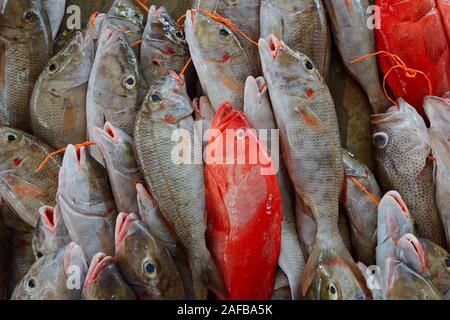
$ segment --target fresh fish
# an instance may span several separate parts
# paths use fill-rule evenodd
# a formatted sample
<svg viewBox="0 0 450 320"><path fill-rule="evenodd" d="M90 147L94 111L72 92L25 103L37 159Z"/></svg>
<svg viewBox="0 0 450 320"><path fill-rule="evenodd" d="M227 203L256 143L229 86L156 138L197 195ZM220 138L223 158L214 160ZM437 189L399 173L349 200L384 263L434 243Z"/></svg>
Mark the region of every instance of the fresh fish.
<svg viewBox="0 0 450 320"><path fill-rule="evenodd" d="M302 293L306 294L309 290L314 299L347 299L370 298L371 294L367 288L363 277L342 241L338 226L339 200L344 180L344 176L337 121L332 98L319 72L313 63L306 55L292 50L282 41L272 35L266 40L260 38L259 47L264 73L268 86L276 120L280 133L283 157L296 194L296 208L297 218L302 211L317 222L317 234L314 246L303 274Z"/></svg>
<svg viewBox="0 0 450 320"><path fill-rule="evenodd" d="M86 279L82 290L81 297L82 300L136 300L136 297L134 293L124 280L117 266L117 263L115 258L106 255L102 253L97 253L93 258L86 276Z"/></svg>
<svg viewBox="0 0 450 320"><path fill-rule="evenodd" d="M54 57L49 62L37 81L30 104L32 129L35 135L56 149L64 148L69 144L77 144L86 141L86 95L89 78L94 58L94 45L92 39L78 31L68 45Z"/></svg>
<svg viewBox="0 0 450 320"><path fill-rule="evenodd" d="M282 209L283 215L281 245L280 255L278 264L289 279L289 285L292 290L291 295L296 300L301 297L300 288L300 282L302 273L305 265L305 260L300 245L296 228L294 194L287 170L283 162L279 160L279 169L277 173L277 179L282 199ZM279 140L272 140L272 133L277 127L273 113L268 91L266 80L262 77L248 77L246 82L244 112L251 127L257 130L266 130L267 142L259 140L264 144L267 150L271 155L271 148L276 147L275 152L279 151ZM280 153L274 156L280 159ZM263 132L259 131L261 139Z"/></svg>
<svg viewBox="0 0 450 320"><path fill-rule="evenodd" d="M335 41L338 49L341 55L345 66L348 71L359 83L367 94L374 113L383 113L389 106L389 102L385 97L381 84L376 57L372 57L353 64L350 62L363 56L375 52L375 37L374 30L368 27L368 21L371 14L368 10L369 4L369 0L351 0L341 1L325 0L324 3L329 15Z"/></svg>
<svg viewBox="0 0 450 320"><path fill-rule="evenodd" d="M270 35L274 35L281 40L294 51L298 51L311 58L314 63L325 80L328 80L331 54L331 34L328 26L325 8L320 0L261 0L261 38L267 39Z"/></svg>
<svg viewBox="0 0 450 320"><path fill-rule="evenodd" d="M103 128L94 128L94 140L97 144L105 161L108 174L118 212L138 212L136 184L143 183L144 179L138 166L134 153L134 143L132 137L127 134L123 131L106 122Z"/></svg>
<svg viewBox="0 0 450 320"><path fill-rule="evenodd" d="M106 121L110 122L113 126L122 130L131 135L133 130L136 114L141 103L143 94L141 91L144 87L142 83L143 79L138 67L138 61L134 52L127 42L124 34L120 31L113 32L109 30L104 30L100 36L97 51L89 81L87 95L87 119L88 139L91 140L93 136L93 128L96 127L102 128ZM102 162L101 156L97 148L91 148L91 153L97 161Z"/></svg>
<svg viewBox="0 0 450 320"><path fill-rule="evenodd" d="M194 0L192 8L195 9L202 9L219 15L229 20L241 31L247 36L254 41L257 41L260 37L260 14L261 0ZM257 46L241 36L238 36L241 41L243 47L247 52L250 57L254 57L256 58L251 60L253 70L261 70L260 63L258 57L258 50Z"/></svg>
<svg viewBox="0 0 450 320"><path fill-rule="evenodd" d="M400 238L406 234L414 232L413 220L406 204L398 192L390 191L382 198L379 204L378 209L377 236L376 261L377 265L381 268L383 268L386 260L389 257L395 257L396 248L396 244Z"/></svg>
<svg viewBox="0 0 450 320"><path fill-rule="evenodd" d="M185 294L182 281L171 256L168 249L157 239L151 235L143 221L139 217L134 214L130 214L120 213L117 219L116 228L116 255L117 263L126 281L134 291L140 300L177 300L185 298Z"/></svg>
<svg viewBox="0 0 450 320"><path fill-rule="evenodd" d="M29 104L35 83L50 58L52 47L52 36L47 15L43 8L40 0L3 0L0 4L0 58L2 65L1 69L0 94L0 125L5 125L30 132Z"/></svg>
<svg viewBox="0 0 450 320"><path fill-rule="evenodd" d="M435 159L434 166L434 171L435 193L436 202L444 229L447 241L447 247L450 248L450 161L450 99L429 96L424 99L425 111L430 121L429 137L430 135L432 153Z"/></svg>
<svg viewBox="0 0 450 320"><path fill-rule="evenodd" d="M39 218L39 208L44 205L55 206L55 196L57 188L58 174L61 163L60 157L55 157L50 160L42 171L38 173L35 172L41 162L50 154L55 151L34 137L27 134L22 131L6 127L0 127L0 195L24 221L34 228Z"/></svg>
<svg viewBox="0 0 450 320"><path fill-rule="evenodd" d="M381 283L384 298L388 300L442 300L443 298L441 294L426 280L421 276L415 272L404 263L393 258L387 258L385 266L382 270Z"/></svg>
<svg viewBox="0 0 450 320"><path fill-rule="evenodd" d="M288 279L285 273L280 269L278 269L276 275L275 282L274 291L270 299L271 300L292 300L291 292L291 288L290 288Z"/></svg>
<svg viewBox="0 0 450 320"><path fill-rule="evenodd" d="M359 269L360 269L366 280L368 287L371 291L372 292L373 300L383 300L383 296L380 283L381 281L380 276L381 278L380 270L376 268L370 267L370 268L361 262L357 263Z"/></svg>
<svg viewBox="0 0 450 320"><path fill-rule="evenodd" d="M415 0L377 0L376 4L380 13L381 27L375 29L376 39L376 51L387 51L400 57L408 68L419 70L427 75L435 95L442 96L450 87L450 48L443 23L442 14L438 11L435 0L423 0L419 2ZM394 59L387 57L379 57L380 66L385 76L390 72L388 76L386 80L396 97L404 99L418 111L420 115L424 116L423 101L424 97L430 94L426 78L419 74L415 77L410 77L410 74L401 68L396 68L390 73L391 68L399 64ZM414 41L414 50L411 50L411 41Z"/></svg>
<svg viewBox="0 0 450 320"><path fill-rule="evenodd" d="M139 215L141 219L146 225L150 234L162 243L170 253L180 275L182 280L186 299L190 300L194 300L194 291L192 279L192 274L190 269L188 256L187 256L182 247L181 243L172 227L161 214L156 206L155 201L143 185L137 183L136 188L138 194L137 197L139 209Z"/></svg>
<svg viewBox="0 0 450 320"><path fill-rule="evenodd" d="M184 78L180 78L173 72L162 78L152 85L140 111L137 116L134 136L137 159L151 193L165 219L172 225L188 256L193 275L193 280L196 299L205 299L207 282L216 292L222 283L219 271L215 265L206 246L205 231L206 226L205 215L206 210L203 165L201 159L201 143L195 133L195 128L192 116L193 111L191 103L186 91ZM187 153L181 149L188 144L192 146ZM174 150L181 150L181 157L173 155Z"/></svg>
<svg viewBox="0 0 450 320"><path fill-rule="evenodd" d="M379 181L384 191L395 190L401 194L415 222L418 236L431 240L444 248L446 243L444 230L440 220L433 194L433 165L428 158L431 152L426 125L415 109L402 99L398 99L399 107L393 106L385 113L372 116L373 141L375 148L375 156Z"/></svg>
<svg viewBox="0 0 450 320"><path fill-rule="evenodd" d="M211 127L212 123L215 113L215 111L211 104L207 96L202 96L199 98L193 98L194 115L195 125L196 131L202 143L203 151L206 148Z"/></svg>
<svg viewBox="0 0 450 320"><path fill-rule="evenodd" d="M57 195L57 202L60 207L62 215L72 240L81 246L89 262L97 252L103 252L108 255L114 255L114 225L117 213L111 190L109 186L106 171L88 155L85 147L76 148L72 145L69 145L66 150L59 176L59 183Z"/></svg>
<svg viewBox="0 0 450 320"><path fill-rule="evenodd" d="M41 207L39 210L40 218L35 229L32 243L33 247L33 253L37 259L45 255L48 255L56 251L67 244L71 242L71 239L68 231L63 219L59 205L56 205L55 208L47 206Z"/></svg>
<svg viewBox="0 0 450 320"><path fill-rule="evenodd" d="M55 39L63 19L65 14L65 10L66 0L42 0L42 5L48 16L52 34L53 39Z"/></svg>
<svg viewBox="0 0 450 320"><path fill-rule="evenodd" d="M342 151L345 174L344 190L342 194L342 198L341 203L347 214L350 224L352 242L356 255L356 259L367 265L373 265L375 262L375 250L377 243L377 234L378 208L377 203L382 197L381 191L375 178L371 171L350 152L343 149Z"/></svg>
<svg viewBox="0 0 450 320"><path fill-rule="evenodd" d="M436 0L437 9L439 10L446 33L447 37L447 41L450 42L450 1L448 0Z"/></svg>
<svg viewBox="0 0 450 320"><path fill-rule="evenodd" d="M157 8L152 5L149 10L147 24L144 30L141 48L140 62L142 67L143 75L148 85L150 85L160 78L166 75L168 70L172 70L178 73L181 72L186 63L190 57L187 43L184 35L184 31L178 28L176 23L164 7Z"/></svg>
<svg viewBox="0 0 450 320"><path fill-rule="evenodd" d="M55 55L57 54L63 49L71 42L73 38L79 31L75 29L65 29L55 38L54 42L53 51Z"/></svg>
<svg viewBox="0 0 450 320"><path fill-rule="evenodd" d="M81 296L81 288L84 282L85 276L88 269L85 257L81 248L72 242L51 255L41 257L31 268L17 286L12 296L12 300L79 300Z"/></svg>
<svg viewBox="0 0 450 320"><path fill-rule="evenodd" d="M254 131L250 127L243 113L233 109L229 103L224 103L217 112L212 124L212 129L218 131L210 136L206 152L209 159L205 165L206 200L208 219L208 243L214 258L221 270L227 292L226 300L267 300L273 294L276 268L281 248L282 202L274 165L264 146L259 141ZM259 155L255 162L241 158L252 151ZM227 131L235 132L231 136ZM234 146L229 153L230 146Z"/></svg>
<svg viewBox="0 0 450 320"><path fill-rule="evenodd" d="M204 94L207 95L214 109L217 110L222 103L226 101L230 102L238 110L242 110L244 103L244 90L246 78L250 75L255 75L260 72L252 69L252 57L248 55L234 32L227 26L211 18L203 12L197 10L187 11L185 26L186 39L189 45L190 53L200 81Z"/></svg>
<svg viewBox="0 0 450 320"><path fill-rule="evenodd" d="M402 261L416 272L421 275L426 279L430 281L433 286L446 297L450 299L450 255L446 250L430 241L425 239L418 239L414 236L410 234L406 234L398 242L396 253L397 258Z"/></svg>

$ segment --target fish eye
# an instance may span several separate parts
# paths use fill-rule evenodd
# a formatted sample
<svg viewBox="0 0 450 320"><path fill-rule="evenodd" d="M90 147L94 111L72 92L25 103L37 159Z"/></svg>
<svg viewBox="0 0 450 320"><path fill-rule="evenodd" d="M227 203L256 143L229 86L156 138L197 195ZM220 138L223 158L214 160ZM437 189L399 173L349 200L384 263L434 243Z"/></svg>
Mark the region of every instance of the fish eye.
<svg viewBox="0 0 450 320"><path fill-rule="evenodd" d="M303 62L304 67L311 73L313 73L315 69L315 68L313 64L309 59L305 59Z"/></svg>
<svg viewBox="0 0 450 320"><path fill-rule="evenodd" d="M48 69L49 73L53 73L52 74L56 72L58 69L58 64L56 63L51 63L48 67Z"/></svg>
<svg viewBox="0 0 450 320"><path fill-rule="evenodd" d="M30 279L29 281L28 279L27 286L29 289L34 289L36 285L35 282L35 280L34 279Z"/></svg>
<svg viewBox="0 0 450 320"><path fill-rule="evenodd" d="M382 132L378 132L380 133L375 133L373 136L373 144L377 147L381 149L384 149L387 145L389 141L389 137L386 133Z"/></svg>
<svg viewBox="0 0 450 320"><path fill-rule="evenodd" d="M160 95L158 94L160 93L155 92L157 93L153 93L151 96L151 98L152 102L157 103L161 102L161 100L162 100Z"/></svg>
<svg viewBox="0 0 450 320"><path fill-rule="evenodd" d="M339 293L337 287L334 283L330 283L328 287L328 293L331 301L332 300L338 300L339 296Z"/></svg>
<svg viewBox="0 0 450 320"><path fill-rule="evenodd" d="M36 252L38 253L36 254L38 259L42 257L44 255L40 252Z"/></svg>
<svg viewBox="0 0 450 320"><path fill-rule="evenodd" d="M230 34L230 32L224 28L222 28L219 30L219 34L223 37L228 37Z"/></svg>
<svg viewBox="0 0 450 320"><path fill-rule="evenodd" d="M184 36L184 34L182 30L178 29L175 34L177 38L178 37L179 38L183 38Z"/></svg>
<svg viewBox="0 0 450 320"><path fill-rule="evenodd" d="M351 158L355 159L356 157L351 151L347 151L347 153Z"/></svg>
<svg viewBox="0 0 450 320"><path fill-rule="evenodd" d="M145 273L151 277L155 277L156 276L156 272L157 270L155 264L150 261L146 260L143 265L143 270Z"/></svg>
<svg viewBox="0 0 450 320"><path fill-rule="evenodd" d="M17 142L19 138L18 135L12 132L8 132L6 135L7 142L9 143L13 143Z"/></svg>
<svg viewBox="0 0 450 320"><path fill-rule="evenodd" d="M28 10L24 12L22 17L25 22L30 22L34 20L35 15L33 11L32 10Z"/></svg>
<svg viewBox="0 0 450 320"><path fill-rule="evenodd" d="M134 88L136 85L136 80L134 76L129 76L125 79L124 84L125 88L130 90Z"/></svg>

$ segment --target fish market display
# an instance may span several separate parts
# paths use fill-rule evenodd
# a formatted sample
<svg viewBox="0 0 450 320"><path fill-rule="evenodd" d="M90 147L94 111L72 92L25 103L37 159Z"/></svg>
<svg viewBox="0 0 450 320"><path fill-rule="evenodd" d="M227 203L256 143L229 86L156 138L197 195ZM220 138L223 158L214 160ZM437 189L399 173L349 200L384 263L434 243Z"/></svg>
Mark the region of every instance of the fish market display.
<svg viewBox="0 0 450 320"><path fill-rule="evenodd" d="M178 314L208 317L221 310L182 301L199 300L291 300L450 300L450 0L0 0L0 300L158 300L157 305L164 308L163 300L181 300ZM237 306L235 314L246 314L246 304ZM257 305L251 305L248 314L253 315Z"/></svg>

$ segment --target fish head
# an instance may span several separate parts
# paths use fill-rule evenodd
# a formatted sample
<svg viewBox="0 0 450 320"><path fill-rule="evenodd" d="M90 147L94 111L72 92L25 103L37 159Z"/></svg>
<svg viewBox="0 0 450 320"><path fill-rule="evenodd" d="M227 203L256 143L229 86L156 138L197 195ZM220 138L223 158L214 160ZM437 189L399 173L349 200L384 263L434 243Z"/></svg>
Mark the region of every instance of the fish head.
<svg viewBox="0 0 450 320"><path fill-rule="evenodd" d="M244 112L253 128L258 129L276 129L277 127L273 113L268 92L267 83L264 77L260 77L256 78L249 76L246 81L244 99Z"/></svg>
<svg viewBox="0 0 450 320"><path fill-rule="evenodd" d="M129 135L119 128L113 126L110 122L106 122L103 128L94 128L93 133L94 139L101 150L104 158L108 160L106 162L118 168L133 170L136 170L136 160L133 149L133 140Z"/></svg>
<svg viewBox="0 0 450 320"><path fill-rule="evenodd" d="M190 46L192 56L198 56L205 62L211 62L220 64L229 62L233 64L233 59L242 56L244 50L240 42L232 30L226 25L212 18L203 12L198 10L188 10L186 14L185 27L186 38Z"/></svg>
<svg viewBox="0 0 450 320"><path fill-rule="evenodd" d="M90 292L98 290L98 289L103 290L107 290L107 288L98 288L99 279L102 278L104 279L108 277L108 273L112 271L110 270L115 267L115 263L116 263L114 258L103 253L99 252L93 257L89 267L84 285L82 289Z"/></svg>
<svg viewBox="0 0 450 320"><path fill-rule="evenodd" d="M381 244L387 239L391 238L397 240L407 233L413 233L414 231L413 220L406 204L398 192L394 191L389 191L381 200L378 208L377 239L377 243Z"/></svg>
<svg viewBox="0 0 450 320"><path fill-rule="evenodd" d="M416 272L423 275L427 272L428 264L427 258L427 254L425 250L418 239L411 233L407 233L400 238L397 244L396 249L396 257L402 261L410 267Z"/></svg>
<svg viewBox="0 0 450 320"><path fill-rule="evenodd" d="M86 274L88 269L85 257L81 247L72 242L51 255L44 256L36 261L25 276L19 283L14 291L12 299L19 300L41 300L74 299L79 298Z"/></svg>
<svg viewBox="0 0 450 320"><path fill-rule="evenodd" d="M153 121L158 122L164 122L170 125L174 125L184 118L192 116L193 108L191 101L186 90L186 85L184 80L184 76L178 76L174 71L170 71L166 76L159 79L151 86L142 106L141 111L149 113Z"/></svg>
<svg viewBox="0 0 450 320"><path fill-rule="evenodd" d="M366 281L361 271L354 262L350 262L338 254L334 254L333 252L324 252L318 264L318 267L310 288L306 297L318 300L362 300L371 299L372 295L368 289Z"/></svg>
<svg viewBox="0 0 450 320"><path fill-rule="evenodd" d="M134 290L140 299L164 299L172 296L174 292L183 291L183 286L179 274L169 253L159 240L152 236L145 225L137 215L121 213L117 218L116 229L116 256L118 265L125 279Z"/></svg>
<svg viewBox="0 0 450 320"><path fill-rule="evenodd" d="M76 32L67 46L51 59L42 73L44 81L50 81L51 83L49 89L50 92L57 95L72 88L77 87L87 82L89 78L94 58L94 52L95 50L94 43L90 37L80 32Z"/></svg>
<svg viewBox="0 0 450 320"><path fill-rule="evenodd" d="M428 96L424 98L424 106L426 114L430 122L430 127L442 133L446 138L450 138L450 97L444 97L444 98L433 96Z"/></svg>
<svg viewBox="0 0 450 320"><path fill-rule="evenodd" d="M341 149L342 153L343 161L344 165L344 169L347 176L366 178L369 176L369 171L367 167L358 160L354 154L350 151L345 149Z"/></svg>
<svg viewBox="0 0 450 320"><path fill-rule="evenodd" d="M412 106L400 98L398 101L399 106L393 106L384 113L373 115L371 121L373 132L372 141L375 148L375 153L379 160L379 165L386 167L396 173L399 177L408 176L412 176L417 177L423 170L427 162L427 158L430 153L430 143L427 128L423 119Z"/></svg>
<svg viewBox="0 0 450 320"><path fill-rule="evenodd" d="M109 16L113 17L130 22L136 25L143 27L145 16L142 10L136 2L132 0L115 0L112 5L108 13Z"/></svg>
<svg viewBox="0 0 450 320"><path fill-rule="evenodd" d="M144 44L152 48L155 52L154 56L183 56L187 55L187 44L184 32L184 30L180 29L164 7L157 8L153 4L149 9L149 10L146 28L144 29L143 38Z"/></svg>
<svg viewBox="0 0 450 320"><path fill-rule="evenodd" d="M56 236L57 226L61 222L58 220L62 219L60 211L58 209L58 215L55 215L55 208L48 206L44 206L39 209L39 219L34 232L32 244L34 253L37 259L41 258L44 255L49 254L57 250L59 248L52 247L52 245Z"/></svg>

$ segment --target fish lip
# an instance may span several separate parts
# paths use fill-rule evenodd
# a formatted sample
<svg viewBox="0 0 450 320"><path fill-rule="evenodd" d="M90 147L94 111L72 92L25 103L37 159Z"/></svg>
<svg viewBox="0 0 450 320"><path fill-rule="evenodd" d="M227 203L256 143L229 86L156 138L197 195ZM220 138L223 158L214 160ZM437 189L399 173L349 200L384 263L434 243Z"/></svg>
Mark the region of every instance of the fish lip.
<svg viewBox="0 0 450 320"><path fill-rule="evenodd" d="M89 267L87 275L84 286L84 288L88 287L91 283L97 280L100 272L105 268L110 265L116 262L115 258L108 256L102 252L98 252L100 253L95 254Z"/></svg>
<svg viewBox="0 0 450 320"><path fill-rule="evenodd" d="M398 192L394 191L389 191L385 196L389 197L390 198L396 202L401 210L401 211L408 221L409 219L410 221L410 215L409 210L406 204L403 200L401 196Z"/></svg>
<svg viewBox="0 0 450 320"><path fill-rule="evenodd" d="M116 225L116 250L118 251L119 248L126 238L126 236L131 226L135 221L139 220L137 216L133 213L127 214L122 212L118 215Z"/></svg>
<svg viewBox="0 0 450 320"><path fill-rule="evenodd" d="M55 208L50 206L42 206L39 210L39 215L40 213L41 220L45 227L52 232L56 232L56 226L57 224L55 219L56 217L55 212ZM49 215L51 215L51 220L49 216Z"/></svg>
<svg viewBox="0 0 450 320"><path fill-rule="evenodd" d="M78 258L83 259L80 261L75 261L77 262L81 262L83 263L83 267L87 266L85 259L84 253L81 247L74 242L71 242L66 246L64 254L64 268L66 277L68 277L68 270L73 264L72 265L73 259L71 258Z"/></svg>
<svg viewBox="0 0 450 320"><path fill-rule="evenodd" d="M136 185L136 189L138 198L145 199L149 200L154 206L156 206L156 202L150 193L144 186L143 184L139 183L137 184Z"/></svg>
<svg viewBox="0 0 450 320"><path fill-rule="evenodd" d="M111 142L117 145L120 143L119 136L117 132L110 122L107 121L104 126L103 129L96 127L94 127L93 131L95 136L96 134L100 139L105 141L107 142Z"/></svg>
<svg viewBox="0 0 450 320"><path fill-rule="evenodd" d="M79 169L84 166L87 160L87 152L85 147L80 147L78 148L73 145L68 145L66 149L64 157L67 157L72 161L76 163Z"/></svg>
<svg viewBox="0 0 450 320"><path fill-rule="evenodd" d="M414 235L410 233L406 233L399 241L407 241L407 244L411 245L414 249L414 250L417 254L417 257L419 261L421 268L421 272L423 273L427 269L427 265L426 252L420 242Z"/></svg>

